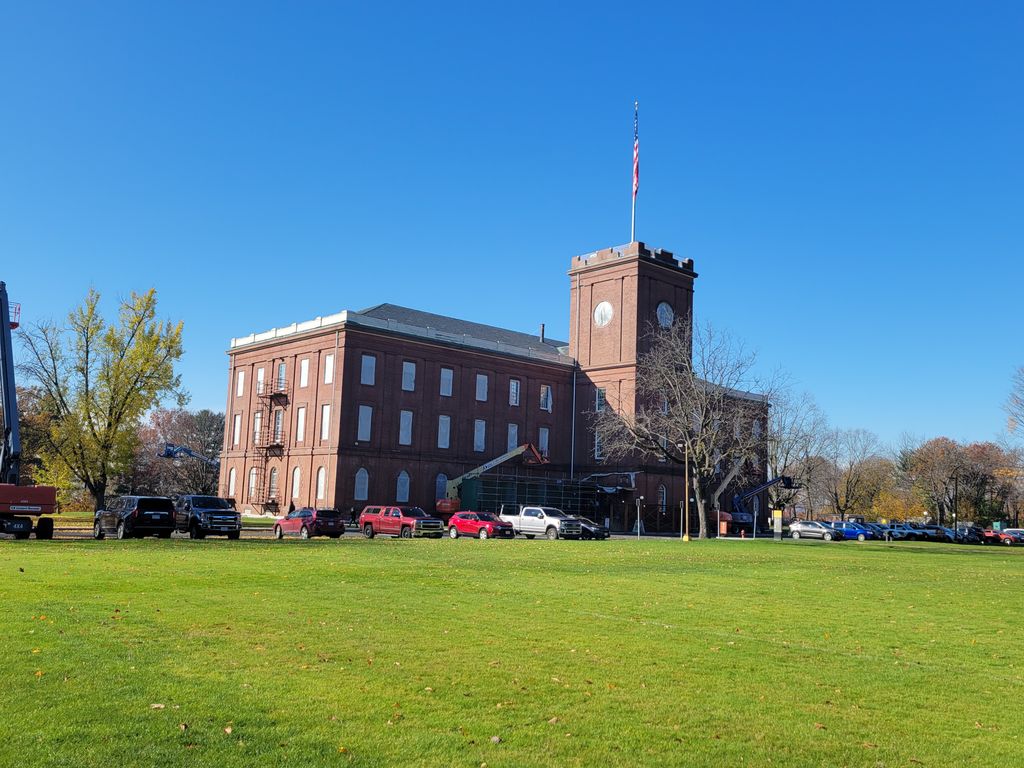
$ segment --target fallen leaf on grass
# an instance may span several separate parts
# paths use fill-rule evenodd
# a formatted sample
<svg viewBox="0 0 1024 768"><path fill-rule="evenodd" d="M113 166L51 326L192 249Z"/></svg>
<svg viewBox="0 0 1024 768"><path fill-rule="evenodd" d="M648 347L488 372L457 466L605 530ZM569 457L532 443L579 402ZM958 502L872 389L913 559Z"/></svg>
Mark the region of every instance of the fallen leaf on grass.
<svg viewBox="0 0 1024 768"><path fill-rule="evenodd" d="M231 726L227 726L223 729L225 734L229 735L232 733L233 729Z"/></svg>
<svg viewBox="0 0 1024 768"><path fill-rule="evenodd" d="M861 747L872 749L877 748L877 745L873 743L868 742L864 742Z"/></svg>
<svg viewBox="0 0 1024 768"><path fill-rule="evenodd" d="M165 705L161 703L154 703L150 705L150 708L156 710L161 710L165 708Z"/></svg>
<svg viewBox="0 0 1024 768"><path fill-rule="evenodd" d="M39 648L35 648L33 649L32 650L32 654L38 654L40 653L40 649Z"/></svg>
<svg viewBox="0 0 1024 768"><path fill-rule="evenodd" d="M494 744L498 744L502 742L502 740L500 736L495 735L491 737L490 741Z"/></svg>
<svg viewBox="0 0 1024 768"><path fill-rule="evenodd" d="M38 670L34 673L37 678L41 678L44 674L43 670Z"/></svg>
<svg viewBox="0 0 1024 768"><path fill-rule="evenodd" d="M179 729L183 732L185 732L188 728L188 727L187 723L179 723Z"/></svg>
<svg viewBox="0 0 1024 768"><path fill-rule="evenodd" d="M815 722L814 725L815 728L821 730L825 730L827 729L825 725L819 722Z"/></svg>
<svg viewBox="0 0 1024 768"><path fill-rule="evenodd" d="M343 754L348 752L347 748L343 746L339 746L338 748L338 752Z"/></svg>
<svg viewBox="0 0 1024 768"><path fill-rule="evenodd" d="M560 721L558 717L556 716L548 720L548 723L553 725L559 723Z"/></svg>

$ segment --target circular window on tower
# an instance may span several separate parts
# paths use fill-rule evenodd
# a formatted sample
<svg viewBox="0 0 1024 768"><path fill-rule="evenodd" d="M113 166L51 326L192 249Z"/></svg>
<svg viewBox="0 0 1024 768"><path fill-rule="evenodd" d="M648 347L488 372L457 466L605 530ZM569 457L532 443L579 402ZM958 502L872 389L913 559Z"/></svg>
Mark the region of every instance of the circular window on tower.
<svg viewBox="0 0 1024 768"><path fill-rule="evenodd" d="M593 316L595 325L599 327L607 326L613 318L613 308L609 301L602 301L595 307Z"/></svg>
<svg viewBox="0 0 1024 768"><path fill-rule="evenodd" d="M674 320L674 312L671 306L666 302L662 302L657 305L656 314L659 325L663 328L667 328L671 326Z"/></svg>

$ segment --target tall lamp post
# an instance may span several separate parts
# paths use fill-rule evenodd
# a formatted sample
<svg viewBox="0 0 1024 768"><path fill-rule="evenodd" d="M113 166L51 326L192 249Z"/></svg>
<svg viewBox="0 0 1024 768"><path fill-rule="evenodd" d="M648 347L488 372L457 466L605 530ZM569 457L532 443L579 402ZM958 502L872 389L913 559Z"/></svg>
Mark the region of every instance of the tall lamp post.
<svg viewBox="0 0 1024 768"><path fill-rule="evenodd" d="M689 525L689 493L690 495L689 479L688 444L684 443L676 443L677 450L682 450L684 454L684 493L683 512L684 522L681 526L681 539L685 542L690 542Z"/></svg>
<svg viewBox="0 0 1024 768"><path fill-rule="evenodd" d="M636 525L638 542L640 540L641 530L641 509L643 504L644 498L642 494L637 500L637 516Z"/></svg>

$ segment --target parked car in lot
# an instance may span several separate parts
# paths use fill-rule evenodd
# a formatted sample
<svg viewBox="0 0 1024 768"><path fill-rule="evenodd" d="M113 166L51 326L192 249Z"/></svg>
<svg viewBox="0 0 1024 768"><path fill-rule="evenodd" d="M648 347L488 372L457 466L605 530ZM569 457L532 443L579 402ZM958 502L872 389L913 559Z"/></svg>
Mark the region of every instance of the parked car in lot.
<svg viewBox="0 0 1024 768"><path fill-rule="evenodd" d="M168 539L174 529L174 506L171 498L150 496L123 496L107 503L104 508L95 512L93 535L95 539L102 539L108 535L114 535L119 539L152 535Z"/></svg>
<svg viewBox="0 0 1024 768"><path fill-rule="evenodd" d="M483 512L461 511L452 515L449 521L449 536L454 539L462 535L476 537L481 539L494 538L515 538L515 531L511 524L501 520L491 513Z"/></svg>
<svg viewBox="0 0 1024 768"><path fill-rule="evenodd" d="M999 531L999 538L1001 543L1008 546L1012 546L1024 544L1024 529L1016 528L1010 528Z"/></svg>
<svg viewBox="0 0 1024 768"><path fill-rule="evenodd" d="M316 536L327 536L331 538L339 538L345 531L344 520L340 511L333 508L320 508L304 507L295 510L282 517L277 518L273 530L275 538L281 539L286 535L293 535L306 539Z"/></svg>
<svg viewBox="0 0 1024 768"><path fill-rule="evenodd" d="M180 532L187 532L191 539L201 539L208 535L225 535L230 539L239 539L241 530L241 516L230 501L219 497L189 494L179 496L174 499L175 513L175 529Z"/></svg>
<svg viewBox="0 0 1024 768"><path fill-rule="evenodd" d="M610 535L610 530L606 527L595 522L589 518L581 517L577 517L581 525L581 538L585 540L601 540L608 539Z"/></svg>
<svg viewBox="0 0 1024 768"><path fill-rule="evenodd" d="M521 505L503 505L499 518L512 524L516 533L531 539L539 535L552 540L560 538L579 539L583 531L580 521L553 507Z"/></svg>
<svg viewBox="0 0 1024 768"><path fill-rule="evenodd" d="M442 520L430 516L419 507L409 506L366 506L359 517L358 524L366 538L372 538L377 535L390 535L405 538L421 537L440 538L444 533L444 524Z"/></svg>
<svg viewBox="0 0 1024 768"><path fill-rule="evenodd" d="M827 541L837 540L841 540L845 537L842 531L837 530L827 523L816 521L797 521L790 524L790 535L792 539L809 538L815 538Z"/></svg>
<svg viewBox="0 0 1024 768"><path fill-rule="evenodd" d="M937 542L953 542L956 538L951 530L935 524L922 525L918 530L923 533L927 540Z"/></svg>
<svg viewBox="0 0 1024 768"><path fill-rule="evenodd" d="M845 521L832 523L833 528L842 532L845 539L854 539L859 541L863 541L875 538L875 533L864 524L855 522Z"/></svg>

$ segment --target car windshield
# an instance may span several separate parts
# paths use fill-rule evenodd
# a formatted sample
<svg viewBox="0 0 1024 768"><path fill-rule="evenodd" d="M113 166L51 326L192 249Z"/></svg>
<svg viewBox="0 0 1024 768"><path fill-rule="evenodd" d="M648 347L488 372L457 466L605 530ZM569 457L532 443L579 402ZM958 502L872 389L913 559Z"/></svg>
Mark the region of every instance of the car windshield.
<svg viewBox="0 0 1024 768"><path fill-rule="evenodd" d="M598 527L598 524L588 518L582 517L577 518L582 522L592 527Z"/></svg>
<svg viewBox="0 0 1024 768"><path fill-rule="evenodd" d="M489 513L477 513L477 518L482 521L494 522L498 522L497 518L493 515Z"/></svg>
<svg viewBox="0 0 1024 768"><path fill-rule="evenodd" d="M425 518L429 516L419 507L400 507L401 510L404 516L418 518Z"/></svg>
<svg viewBox="0 0 1024 768"><path fill-rule="evenodd" d="M192 507L198 509L221 510L232 509L231 504L226 500L221 498L208 496L193 496L191 500Z"/></svg>
<svg viewBox="0 0 1024 768"><path fill-rule="evenodd" d="M318 517L327 518L331 518L338 517L342 514L337 509L331 508L326 508L322 509L317 509L316 513Z"/></svg>
<svg viewBox="0 0 1024 768"><path fill-rule="evenodd" d="M543 507L542 509L546 516L558 518L563 518L567 516L560 510L555 508Z"/></svg>

